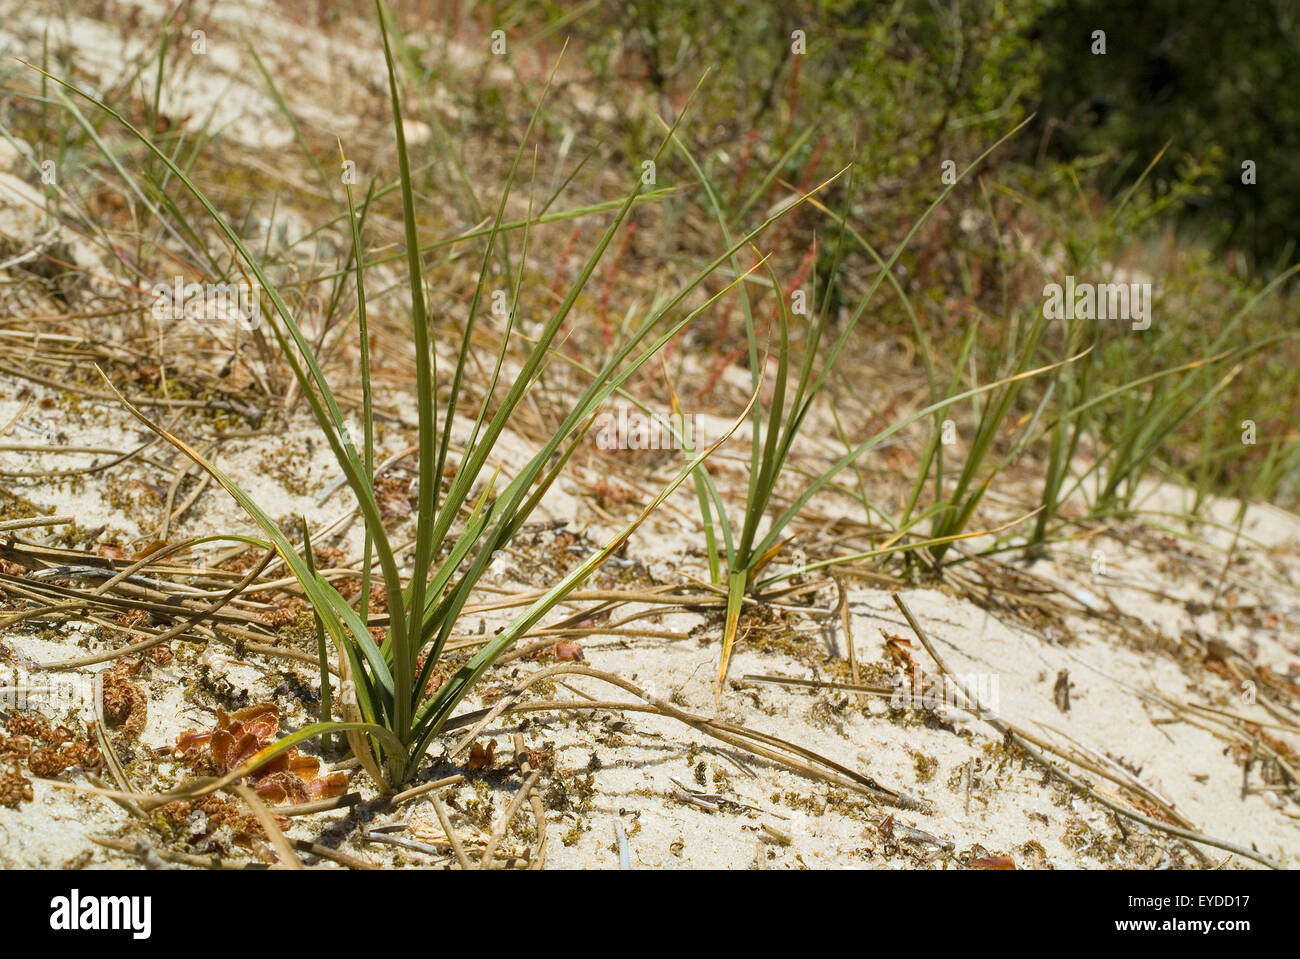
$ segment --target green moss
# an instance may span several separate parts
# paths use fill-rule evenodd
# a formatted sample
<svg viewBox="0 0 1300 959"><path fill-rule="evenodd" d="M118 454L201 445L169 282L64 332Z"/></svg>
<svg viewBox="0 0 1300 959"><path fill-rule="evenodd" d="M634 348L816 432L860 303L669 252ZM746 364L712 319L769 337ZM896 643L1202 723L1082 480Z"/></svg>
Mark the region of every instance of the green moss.
<svg viewBox="0 0 1300 959"><path fill-rule="evenodd" d="M580 817L569 830L561 836L561 840L564 846L571 847L580 841L584 832L588 830L588 828Z"/></svg>
<svg viewBox="0 0 1300 959"><path fill-rule="evenodd" d="M937 773L939 766L939 762L936 756L927 756L915 749L908 749L909 754L913 757L916 776L919 783L923 783L931 781Z"/></svg>
<svg viewBox="0 0 1300 959"><path fill-rule="evenodd" d="M29 518L35 516L46 516L51 515L55 512L55 508L51 506L41 506L32 502L25 497L6 488L0 486L0 520L4 521Z"/></svg>
<svg viewBox="0 0 1300 959"><path fill-rule="evenodd" d="M266 452L260 462L262 470L276 479L286 491L297 496L308 496L311 490L309 481L310 453L303 438L283 442L277 449Z"/></svg>

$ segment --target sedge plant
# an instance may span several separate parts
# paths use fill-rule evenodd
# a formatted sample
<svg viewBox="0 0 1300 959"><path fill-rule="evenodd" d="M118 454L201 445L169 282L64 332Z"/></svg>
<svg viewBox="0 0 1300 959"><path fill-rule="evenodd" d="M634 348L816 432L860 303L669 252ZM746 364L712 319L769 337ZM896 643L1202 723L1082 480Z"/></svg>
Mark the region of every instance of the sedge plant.
<svg viewBox="0 0 1300 959"><path fill-rule="evenodd" d="M459 457L453 456L452 433L480 302L486 296L495 242L502 231L507 200L541 107L534 112L513 160L491 227L477 232L486 245L450 377L449 401L439 409L433 323L428 308L413 185L387 12L376 3L387 69L399 178L415 366L419 452L415 539L408 559L393 543L383 523L375 492L366 268L360 223L379 191L371 189L359 209L348 185L347 194L361 351L363 448L360 452L311 343L243 240L192 179L117 110L59 79L48 77L110 115L198 202L272 305L268 324L299 390L339 466L365 526L360 610L365 612L375 576L386 592L388 626L382 639L373 638L366 620L313 565L308 535L302 550L228 474L118 394L126 408L206 470L258 524L311 603L319 631L323 698L329 702L328 655L333 649L340 679L339 719L324 710L321 720L286 736L204 790L238 778L290 747L315 736L343 734L360 762L381 786L392 788L411 779L432 742L483 673L626 542L636 528L732 431L694 455L636 518L521 613L430 694L431 679L456 622L495 554L512 541L580 444L603 403L692 320L746 278L743 273L689 312L680 308L701 283L787 211L773 214L693 275L676 294L657 303L604 362L550 436L512 479L481 481L507 424L539 377L564 324L601 257L641 193L639 176L553 314L528 338L513 335L533 212L523 222L523 251L513 285L513 303L487 387ZM511 349L523 351L518 368L503 376ZM675 123L659 147L658 160L676 129ZM506 394L492 403L500 385Z"/></svg>
<svg viewBox="0 0 1300 959"><path fill-rule="evenodd" d="M768 268L768 285L776 299L776 339L771 358L776 365L769 399L759 400L768 358L762 355L747 283L738 287L748 344L748 357L755 400L751 420L748 480L742 516L734 522L705 463L696 468L694 479L713 581L721 582L723 559L726 567L726 611L715 695L720 701L746 596L757 594L791 574L759 577L790 540L786 530L810 499L869 451L914 422L937 415L955 403L1001 389L993 404L986 450L997 424L1004 418L1020 382L1071 361L1067 359L1036 369L1027 368L1032 349L1018 351L1014 371L992 382L932 397L934 402L853 445L827 469L807 479L801 493L780 513L773 509L777 488L800 430L877 290L886 279L898 286L892 270L912 238L958 183L1022 127L1022 123L993 144L960 173L916 220L888 260L882 259L848 222L813 199L812 204L830 216L840 229L830 276L837 273L850 237L867 248L881 269L819 362L821 342L828 333L829 290L814 298L818 305L802 322L803 359L796 366L791 364L791 316L774 271ZM929 539L903 543L904 528L879 549L804 565L803 571L924 547L934 549L970 535L962 528L978 500L979 488L972 488L973 465L962 496L969 507L960 510L961 522L942 524ZM724 238L730 248L732 229L717 188L679 138L674 138L700 182ZM739 263L733 259L733 273L741 274ZM761 535L764 520L771 516Z"/></svg>
<svg viewBox="0 0 1300 959"><path fill-rule="evenodd" d="M1202 418L1195 438L1203 450L1183 475L1196 489L1193 514L1207 495L1212 466L1226 456L1239 455L1243 444L1235 434L1242 416L1223 416L1225 408L1248 416L1260 394L1253 389L1235 389L1249 404L1233 399L1234 383L1249 378L1249 368L1297 334L1288 328L1258 336L1248 329L1247 320L1269 297L1283 290L1300 269L1299 265L1283 271L1230 312L1208 323L1193 322L1187 314L1151 317L1143 330L1077 318L1064 321L1063 335L1069 349L1085 349L1086 359L1052 373L1039 412L1052 401L1054 408L1041 418L1048 446L1038 517L1031 537L1035 550L1042 551L1061 504L1076 494L1085 501L1088 518L1101 519L1131 514L1141 481L1153 472L1180 474L1173 462L1175 440L1198 417ZM1101 223L1079 226L1079 218L1058 217L1057 228L1076 259L1071 272L1100 269L1103 244L1118 248L1138 227L1166 209L1168 199L1140 204L1138 190L1164 155L1161 150ZM1281 439L1274 438L1254 479L1260 492L1272 492L1298 454ZM1092 455L1091 462L1080 468L1076 455L1086 448ZM1188 283L1171 276L1166 286L1186 289ZM1166 292L1162 302L1173 303L1175 296ZM1040 208L1039 215L1050 222L1053 218Z"/></svg>

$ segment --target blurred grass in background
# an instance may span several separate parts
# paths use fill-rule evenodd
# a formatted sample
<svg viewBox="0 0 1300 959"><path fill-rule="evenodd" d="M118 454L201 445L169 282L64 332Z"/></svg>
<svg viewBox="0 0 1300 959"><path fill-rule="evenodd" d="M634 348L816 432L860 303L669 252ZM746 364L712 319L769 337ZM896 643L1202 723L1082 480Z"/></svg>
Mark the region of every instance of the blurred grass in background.
<svg viewBox="0 0 1300 959"><path fill-rule="evenodd" d="M706 3L682 0L558 3L512 0L416 2L395 2L397 62L411 91L410 116L429 130L413 171L417 191L441 201L445 212L420 224L430 236L452 237L481 223L510 151L501 146L526 115L562 45L567 47L551 110L539 122L557 212L575 215L538 228L539 247L558 259L531 270L520 302L525 312L550 309L546 290L561 287L590 211L611 199L611 182L638 168L704 75L692 116L680 133L685 149L719 191L719 223L705 217L701 178L679 156L661 166L654 198L628 218L639 233L622 241L578 314L597 317L598 334L575 328L566 349L596 357L636 308L716 252L719 226L737 236L753 229L780 203L854 166L818 196L823 207L792 211L763 244L786 293L803 288L831 327L841 326L944 184L946 163L959 170L1028 116L1031 122L958 185L907 245L843 353L854 360L826 385L852 436L893 415L883 388L917 406L916 383L871 384L851 375L857 358L878 358L901 342L928 402L1005 374L1013 336L1041 313L1045 283L1150 280L1156 308L1151 329L1136 333L1121 322L1047 328L1025 366L1043 366L1092 345L1083 364L1018 390L1006 413L987 446L990 465L1019 450L1040 465L1069 450L1096 459L1128 447L1130 478L1155 469L1198 490L1300 504L1300 352L1294 339L1269 340L1296 331L1293 285L1287 280L1228 329L1224 324L1296 259L1294 224L1300 220L1300 105L1288 86L1300 69L1300 11L1283 2L1032 0L812 0ZM253 167L195 118L162 117L154 104L155 78L167 69L199 69L179 52L203 12L186 9L159 27L159 57L123 69L125 85L105 93L126 115L152 130L239 224L275 199L262 177L272 157ZM254 54L247 75L264 80L309 164L287 199L331 228L312 232L266 247L267 269L294 270L293 257L328 260L349 246L338 230L335 136L318 122L295 120L287 103L305 91L282 89ZM757 350L733 295L669 349L668 365L687 407L725 413L737 397L714 396L728 362L744 367L775 344L775 303L756 316ZM93 146L90 126L67 121L50 101L16 97L0 104L3 125L36 146L36 158L84 167L96 180L117 178ZM392 201L395 174L376 118L364 116L348 153L380 176L377 213ZM283 15L324 30L369 12L364 0L298 5L285 1ZM440 289L453 287L457 252L448 244L426 250L434 312L455 311ZM171 220L214 277L224 270L182 226L199 213L181 197ZM340 323L347 268L330 275L322 328ZM951 411L965 435L985 418L978 400ZM77 78L86 70L55 45L45 66ZM1269 347L1175 375L1156 375L1263 342ZM714 362L702 381L684 376L687 354ZM514 237L503 233L496 270L513 271ZM1061 422L1071 431L1070 443L1053 453L1048 428ZM835 235L842 220L860 236L838 256ZM666 405L663 382L648 374L638 385ZM1132 502L1128 484L1104 497L1115 511ZM509 54L490 54L487 39L500 29ZM164 172L143 157L143 188ZM1110 402L1070 409L1132 383ZM306 285L294 309L319 309ZM1255 163L1257 183L1241 183L1246 160ZM1094 54L1094 31L1105 31L1106 53ZM1255 423L1255 444L1241 442L1246 421ZM1160 429L1140 435L1157 412Z"/></svg>
<svg viewBox="0 0 1300 959"><path fill-rule="evenodd" d="M566 35L600 102L625 105L629 88L643 90L652 106L667 116L707 70L699 117L684 134L711 178L725 185L732 228L749 225L784 194L854 162L854 196L837 183L826 197L886 259L937 191L944 160L959 167L1031 113L1032 124L948 200L900 259L898 276L926 334L936 366L960 355L969 320L980 324L973 354L981 368L996 368L1005 331L1016 313L1040 309L1043 285L1073 274L1096 282L1150 280L1157 305L1151 331L1098 322L1073 335L1095 351L1039 413L1044 424L1058 421L1066 395L1076 403L1153 375L1296 330L1291 283L1283 283L1228 331L1225 322L1295 260L1296 223L1300 221L1300 103L1288 87L1300 70L1300 9L1266 0L1239 5L1162 0L1136 5L1117 0L929 2L840 0L703 4L674 0L633 0L620 4L495 3L476 8L476 16L526 43ZM1294 507L1300 497L1300 352L1291 338L1182 377L1169 375L1119 393L1122 402L1089 407L1078 424L1086 449L1132 445L1139 422L1159 412L1162 425L1139 464L1180 478L1198 490L1275 499ZM859 248L831 275L834 243L822 243L815 254L816 293L844 307L878 266ZM644 154L654 133L639 111L620 109L609 144L630 157ZM860 336L912 333L906 307L886 288ZM789 247L802 253L832 227L808 214L792 222ZM1048 330L1035 361L1060 359L1071 333ZM1038 409L1046 387L1030 385L1016 400L1021 415ZM1245 160L1255 162L1257 184L1241 183ZM1256 424L1256 444L1241 443L1246 420ZM1098 30L1105 32L1105 55L1092 53ZM734 322L715 333L741 337ZM934 378L946 383L952 370L935 369ZM1033 448L1048 456L1047 439Z"/></svg>

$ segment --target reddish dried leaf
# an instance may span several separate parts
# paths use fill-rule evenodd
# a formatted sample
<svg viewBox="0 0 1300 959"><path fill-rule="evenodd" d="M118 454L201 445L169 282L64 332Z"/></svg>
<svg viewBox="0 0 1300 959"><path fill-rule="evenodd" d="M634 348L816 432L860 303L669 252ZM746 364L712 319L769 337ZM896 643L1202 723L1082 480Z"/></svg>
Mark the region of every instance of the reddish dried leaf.
<svg viewBox="0 0 1300 959"><path fill-rule="evenodd" d="M228 768L236 768L243 765L248 760L261 750L262 744L257 738L250 733L245 733L227 753L227 759L226 764Z"/></svg>
<svg viewBox="0 0 1300 959"><path fill-rule="evenodd" d="M273 804L285 802L288 798L288 794L285 788L276 781L261 781L254 788L255 793L265 802Z"/></svg>
<svg viewBox="0 0 1300 959"><path fill-rule="evenodd" d="M308 797L313 800L333 798L345 794L349 785L346 775L340 772L336 772L323 777L315 779L306 783L305 788Z"/></svg>
<svg viewBox="0 0 1300 959"><path fill-rule="evenodd" d="M279 729L278 708L273 702L246 707L230 715L218 709L216 729L206 733L184 732L177 739L176 754L189 762L196 771L221 774L239 768L268 746ZM296 748L291 748L262 763L246 781L268 803L293 802L339 795L346 791L347 781L343 775L335 773L320 779L321 764L318 758L301 755Z"/></svg>
<svg viewBox="0 0 1300 959"><path fill-rule="evenodd" d="M320 760L314 757L298 755L288 758L288 770L303 779L309 781L318 777L320 770Z"/></svg>
<svg viewBox="0 0 1300 959"><path fill-rule="evenodd" d="M479 741L472 744L468 763L471 770L478 770L492 767L494 763L494 754L496 744L494 740L488 740L485 748Z"/></svg>
<svg viewBox="0 0 1300 959"><path fill-rule="evenodd" d="M578 643L561 641L554 644L554 652L556 661L584 661L584 655L581 647Z"/></svg>
<svg viewBox="0 0 1300 959"><path fill-rule="evenodd" d="M132 555L131 559L137 561L146 557L164 548L169 545L166 541L160 540L156 540L147 544ZM161 492L165 493L165 490Z"/></svg>
<svg viewBox="0 0 1300 959"><path fill-rule="evenodd" d="M230 725L234 723L248 724L265 724L268 729L267 735L273 735L278 728L278 707L273 703L264 703L243 708L228 716L219 712L219 718L224 716L226 725Z"/></svg>
<svg viewBox="0 0 1300 959"><path fill-rule="evenodd" d="M916 667L910 651L911 643L909 639L881 631L885 638L885 649L891 661L894 665L903 667L911 671Z"/></svg>
<svg viewBox="0 0 1300 959"><path fill-rule="evenodd" d="M1016 870L1015 864L1012 858L1007 856L987 856L972 860L970 866L975 869L990 870Z"/></svg>

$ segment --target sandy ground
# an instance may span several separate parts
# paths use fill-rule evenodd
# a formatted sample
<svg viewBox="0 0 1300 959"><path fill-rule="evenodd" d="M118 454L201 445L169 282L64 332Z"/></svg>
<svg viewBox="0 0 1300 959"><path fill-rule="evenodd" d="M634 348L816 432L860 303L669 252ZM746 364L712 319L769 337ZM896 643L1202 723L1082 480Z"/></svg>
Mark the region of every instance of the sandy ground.
<svg viewBox="0 0 1300 959"><path fill-rule="evenodd" d="M761 636L741 637L720 716L798 743L916 799L923 808L900 810L813 780L718 743L665 716L589 711L502 721L482 733L507 757L513 732L547 756L548 867L618 867L615 825L622 826L633 865L652 867L950 867L991 855L1009 857L1022 868L1196 865L1183 843L1118 818L1053 780L1004 743L996 730L950 704L929 710L888 698L743 681L748 675L845 682L847 648L829 584ZM949 587L906 589L905 598L951 668L1005 720L1142 784L1206 834L1249 847L1278 862L1295 866L1300 847L1296 803L1270 787L1267 763L1254 763L1243 798L1243 756L1187 708L1218 709L1267 728L1274 717L1222 671L1208 670L1207 642L1223 643L1248 668L1295 680L1300 654L1295 570L1300 560L1300 520L1272 507L1251 507L1242 526L1202 527L1199 550L1136 523L1102 532L1023 571L1053 584L1062 613L1034 623L1009 599L978 604ZM139 745L124 750L162 783L184 771L172 761L143 753L172 745L183 730L210 728L214 690L231 701L294 703L282 693L289 674L311 687L314 673L250 654L236 664L200 644L178 643L172 663L147 669L148 717ZM719 629L717 616L672 611L639 624L656 636L585 637L581 642L586 664L621 676L690 712L712 716ZM87 843L89 834L137 836L141 827L111 801L37 783L35 802L0 811L0 860L9 866L128 865L137 861ZM319 492L335 474L320 443L279 478L264 467L274 449L306 445L312 429L303 427L226 446L221 463L276 515L327 525L343 512L340 494L318 506ZM851 640L865 677L895 683L904 675L886 649L886 637L902 637L928 677L936 672L886 590L850 585ZM636 534L626 555L647 583L688 583L708 576L702 560L685 549L700 538L684 529L691 499L680 492L667 511ZM157 514L113 506L100 483L24 484L29 502L74 515L85 530L107 527L126 538L147 537ZM469 773L469 783L449 790L461 829L479 831L503 812L520 779L508 764ZM91 630L10 628L1 641L23 659L48 662L109 646ZM129 446L140 439L121 412L102 403L59 416L69 444ZM253 530L227 496L207 490L172 535ZM564 482L536 518L565 520L594 544L611 530L583 506L582 489ZM558 530L525 536L518 562L506 557L488 583L506 592L533 586L539 571L528 561ZM372 810L367 826L406 821L409 835L441 835L429 804L419 800L396 811ZM392 864L428 865L437 858L360 840L354 827L341 847ZM291 835L312 838L350 821L342 811L295 819ZM575 676L551 695L628 698L600 682ZM0 424L22 413L17 383L0 383ZM500 691L535 667L516 660L484 683ZM486 612L467 623L469 633L505 624L506 612ZM31 468L52 458L5 453L0 466ZM1175 505L1177 489L1152 489L1148 506ZM1244 859L1207 848L1213 864L1253 865ZM437 776L465 770L463 756L430 769ZM1084 774L1103 794L1123 800L1113 783ZM1068 711L1061 708L1058 679L1068 672ZM1216 590L1223 593L1219 612L1206 608ZM364 775L352 787L373 796ZM308 720L300 705L287 724ZM1237 539L1227 573L1223 553ZM512 436L505 450L527 448Z"/></svg>
<svg viewBox="0 0 1300 959"><path fill-rule="evenodd" d="M865 682L900 683L909 657L932 679L938 670L903 619L887 588L846 579L849 631L843 629L835 584L828 583L741 635L720 717L802 745L915 800L899 808L724 745L664 715L590 710L502 719L478 738L496 742L496 763L480 770L441 755L457 742L452 734L433 749L428 778L463 772L467 782L441 791L458 833L480 840L512 800L522 779L507 759L515 732L540 758L548 830L547 868L619 868L621 832L631 867L792 868L962 868L989 857L1008 857L1018 868L1254 868L1260 863L1117 817L1099 802L1053 779L988 724L951 704L933 709L886 696L747 680L751 676L848 683L850 642ZM1184 490L1152 486L1143 498L1144 518L1083 533L1036 563L963 565L966 580L905 588L902 595L947 662L1002 719L1083 761L1071 769L1103 796L1150 815L1134 795L1156 796L1198 832L1243 846L1287 867L1300 866L1300 807L1276 764L1296 765L1300 739L1282 729L1300 692L1300 519L1270 506L1251 506L1238 530L1236 503L1216 503L1194 530L1169 517L1185 504ZM319 683L311 667L178 641L170 664L147 664L137 680L148 694L148 717L138 743L115 743L137 790L157 790L186 774L167 751L186 730L211 728L215 705L277 701L288 729L311 720L299 690ZM361 544L343 492L325 496L338 474L311 423L299 414L267 434L223 440L218 461L275 518L332 531L328 543L355 557ZM142 859L92 843L91 835L167 846L155 829L104 797L36 781L33 800L0 810L0 867L131 867ZM669 609L627 633L582 638L584 660L692 713L715 716L713 681L719 656L719 616ZM0 488L26 501L3 518L47 508L75 518L77 546L148 541L159 534L172 453L159 446L147 457L89 477L60 480L0 479ZM607 476L594 450L550 494L533 519L566 525L530 533L489 575L488 586L507 593L536 587L555 571L553 549L581 556L632 516L629 504L593 506L592 481L613 476L634 494L652 490L676 469L676 460L623 462ZM441 828L427 797L387 810L364 775L347 770L362 806L295 818L288 832L391 866L446 865ZM119 408L7 375L0 378L0 440L128 450L150 437ZM637 588L707 579L693 495L682 489L635 535L625 555L605 572ZM275 105L231 60L228 85L192 84L166 93L187 111L219 107L224 135L255 150L280 148ZM120 641L82 624L28 622L0 630L0 667L12 669L110 648ZM42 235L41 196L27 183L22 152L0 146L0 232L19 249ZM169 538L256 530L229 496L207 487L169 530ZM269 58L278 76L352 56L356 46L311 35L257 11L265 30L285 30L284 50L315 44L313 56ZM130 37L93 20L74 17L67 40L117 63ZM87 457L0 450L0 471L28 471L84 464ZM411 442L413 413L397 392L383 398L397 413L380 436L381 457ZM5 16L15 4L0 1L0 48L21 54L40 26ZM589 677L568 677L545 695L563 699L630 697ZM1032 499L1012 487L991 499L981 519L989 525L1017 516ZM827 414L817 411L798 454L813 459L835 449ZM515 660L488 676L480 692L498 693L546 663ZM501 845L504 854L530 855L537 834L526 810ZM532 450L526 437L509 432L490 468L516 469ZM744 430L719 453L719 476L743 480ZM256 852L218 839L167 848L242 857ZM465 617L469 634L505 624L508 612L484 609ZM35 696L30 708L57 723L85 717ZM365 840L364 831L430 844L438 853ZM378 84L374 58L347 62L360 83ZM844 515L853 506L828 495L811 504L823 516ZM7 290L8 311L50 309ZM81 266L96 269L99 254L89 245L72 250ZM34 673L69 683L107 664L64 674ZM1254 736L1270 737L1272 754L1251 752ZM88 779L71 769L58 780L83 787ZM735 368L726 375L743 392L748 375ZM218 17L252 15L231 4ZM0 616L24 607L10 596ZM1124 791L1096 768L1131 784Z"/></svg>

